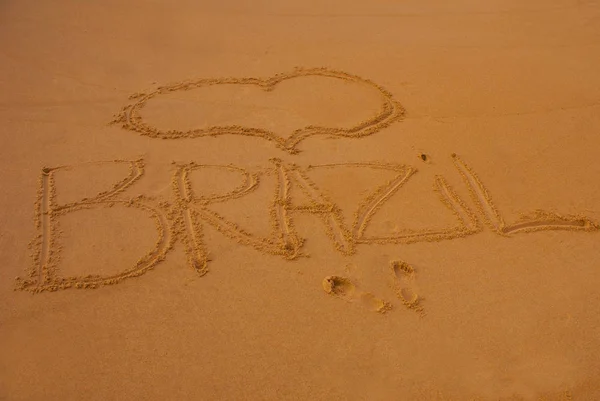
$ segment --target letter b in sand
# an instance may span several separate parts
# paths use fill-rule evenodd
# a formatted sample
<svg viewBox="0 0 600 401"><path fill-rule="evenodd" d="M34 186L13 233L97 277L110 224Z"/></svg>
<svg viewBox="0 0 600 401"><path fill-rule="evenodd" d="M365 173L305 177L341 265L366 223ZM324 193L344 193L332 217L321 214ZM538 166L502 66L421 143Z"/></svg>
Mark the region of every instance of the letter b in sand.
<svg viewBox="0 0 600 401"><path fill-rule="evenodd" d="M127 278L141 275L165 258L172 244L170 232L164 215L144 197L126 198L122 193L143 176L143 160L115 160L115 161L87 163L75 166L62 166L42 169L35 206L35 221L36 235L30 244L33 261L24 278L17 278L18 288L35 292L50 291L74 287L79 288L94 288L100 285L113 284ZM114 227L117 220L106 218L118 212L118 216L131 216L130 210L149 217L154 223L158 236L154 245L147 253L123 271L84 275L79 269L83 265L89 265L94 257L100 260L104 250L102 246L96 248L97 230L108 228L112 229L111 234L102 237L109 245L118 247L124 253L127 247L118 236ZM95 225L90 229L70 230L66 239L60 228L61 223L80 219L79 212L90 211L95 218L90 220ZM82 252L75 246L71 250L65 245L70 240L71 245L80 243L85 239L93 241L91 246L95 252ZM61 271L68 259L75 268L68 276ZM58 173L60 184L60 202L58 202L55 181ZM133 220L133 225L144 223L143 219ZM98 186L110 188L97 193ZM64 246L68 252L66 259L62 254ZM63 196L76 199L63 200ZM81 195L86 195L90 193L95 195L87 197Z"/></svg>

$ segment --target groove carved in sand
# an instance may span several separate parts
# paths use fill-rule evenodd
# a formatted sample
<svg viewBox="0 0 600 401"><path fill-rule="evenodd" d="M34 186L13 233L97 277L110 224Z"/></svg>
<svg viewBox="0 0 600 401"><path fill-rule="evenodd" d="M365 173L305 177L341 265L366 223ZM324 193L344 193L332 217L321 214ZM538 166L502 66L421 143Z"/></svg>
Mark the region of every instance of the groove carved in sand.
<svg viewBox="0 0 600 401"><path fill-rule="evenodd" d="M489 192L472 168L467 165L458 155L452 154L453 163L459 172L469 190L472 199L488 226L497 233L504 236L510 236L511 234L550 230L586 231L587 232L598 231L600 226L586 216L576 214L570 215L562 215L554 212L541 210L536 210L531 213L521 215L517 221L511 224L506 224L501 214L495 205Z"/></svg>
<svg viewBox="0 0 600 401"><path fill-rule="evenodd" d="M70 288L95 288L101 285L115 284L127 278L141 275L164 259L166 254L173 244L168 223L156 207L151 204L150 200L142 195L131 198L124 198L120 195L143 175L144 165L142 160L115 160L113 161L88 163L94 165L113 163L126 164L129 168L129 174L106 191L100 192L91 198L84 198L78 201L61 204L56 204L56 187L54 177L55 171L71 169L75 166L63 166L42 169L35 205L35 226L38 232L30 244L33 261L24 278L17 278L17 288L34 292L49 291ZM136 208L145 212L154 220L158 236L153 248L133 265L117 274L104 276L94 275L64 277L60 275L59 263L61 251L59 217L80 210L114 206L116 205Z"/></svg>
<svg viewBox="0 0 600 401"><path fill-rule="evenodd" d="M294 219L302 215L311 214L320 218L327 236L336 250L345 255L354 254L359 244L405 244L456 239L480 232L483 228L476 216L441 175L435 177L433 187L441 202L456 218L456 225L440 229L406 229L389 236L370 237L366 235L371 220L383 206L399 193L405 183L418 172L414 167L398 164L375 162L346 163L300 166L272 158L270 166L257 173L250 173L247 169L232 165L212 165L195 163L175 164L171 185L174 199L172 203L141 195L126 198L122 194L144 175L144 164L142 160L118 160L90 164L120 163L128 165L129 174L106 191L71 203L57 204L54 175L57 171L74 168L74 166L62 166L42 169L35 204L35 228L37 233L30 244L34 261L24 277L17 279L17 287L35 292L68 288L94 288L100 285L117 283L126 278L139 276L162 261L179 239L183 244L189 266L200 275L208 273L209 252L204 237L204 226L209 226L240 245L249 246L266 255L279 256L289 261L307 255L302 251L306 240L297 233ZM60 216L85 209L116 206L143 209L155 222L158 238L153 248L133 266L126 267L120 274L106 276L90 275L79 277L61 277L59 269L61 247L60 240ZM497 233L504 236L542 230L598 231L600 227L589 218L578 215L563 216L553 212L537 211L520 219L511 225L507 225L491 199L490 194L474 171L454 154L453 161L484 221ZM395 174L392 179L376 187L360 201L356 208L351 222L345 221L343 211L309 176L316 169L343 168L363 168L390 171ZM267 236L258 235L212 209L211 205L245 197L259 188L262 176L276 179L275 191L267 213L271 230ZM214 169L231 172L235 176L243 178L241 184L230 191L220 194L197 194L190 180L190 174L199 169ZM303 203L296 203L301 194L307 200Z"/></svg>
<svg viewBox="0 0 600 401"><path fill-rule="evenodd" d="M208 224L222 234L240 244L250 246L264 254L279 255L287 259L293 259L298 257L302 242L294 232L287 214L287 206L290 202L288 193L286 176L284 171L278 171L280 177L269 215L272 231L268 237L261 237L250 232L218 213L210 209L210 205L219 202L223 202L242 197L256 190L260 181L260 174L250 174L246 169L230 165L206 165L194 163L177 165L172 184L175 193L176 203L173 222L174 231L184 244L189 263L199 274L204 275L208 270L208 253L203 238L203 223ZM199 196L195 195L189 176L191 172L202 168L221 169L242 175L243 181L240 186L224 194L208 196Z"/></svg>
<svg viewBox="0 0 600 401"><path fill-rule="evenodd" d="M332 242L336 250L346 255L354 254L355 250L354 242L350 231L345 224L342 212L339 206L329 199L308 176L307 172L296 165L289 165L288 167L292 174L293 180L297 187L309 200L309 204L296 206L292 209L300 212L311 213L320 217L324 225L326 234Z"/></svg>
<svg viewBox="0 0 600 401"><path fill-rule="evenodd" d="M373 237L365 236L365 232L372 218L383 205L390 200L417 171L414 167L397 164L374 162L369 163L346 163L315 165L308 166L308 170L318 168L330 168L341 167L364 168L392 171L397 174L394 178L376 188L360 202L354 214L354 219L350 233L351 244L407 244L424 241L428 242L454 239L481 232L481 226L476 215L471 211L465 203L453 190L442 176L436 176L433 189L438 195L442 204L457 218L456 226L443 229L406 229L396 235Z"/></svg>
<svg viewBox="0 0 600 401"><path fill-rule="evenodd" d="M273 142L279 148L293 154L298 152L297 145L306 138L317 135L322 135L333 137L358 138L374 134L393 123L402 119L404 115L404 110L400 103L394 99L391 93L372 81L345 72L323 68L297 68L291 72L278 74L270 78L211 78L192 80L159 87L155 90L147 93L137 93L129 97L133 102L125 107L118 113L113 122L119 124L125 129L133 131L152 138L173 139L223 135L227 134L257 137ZM295 130L289 137L285 138L272 131L263 128L247 127L238 125L216 126L187 130L161 130L146 123L141 116L140 112L149 101L159 96L179 91L185 91L217 85L255 85L266 91L273 91L280 82L296 78L309 76L317 76L341 80L354 83L371 88L379 93L382 101L379 112L374 116L349 128L324 127L311 125Z"/></svg>

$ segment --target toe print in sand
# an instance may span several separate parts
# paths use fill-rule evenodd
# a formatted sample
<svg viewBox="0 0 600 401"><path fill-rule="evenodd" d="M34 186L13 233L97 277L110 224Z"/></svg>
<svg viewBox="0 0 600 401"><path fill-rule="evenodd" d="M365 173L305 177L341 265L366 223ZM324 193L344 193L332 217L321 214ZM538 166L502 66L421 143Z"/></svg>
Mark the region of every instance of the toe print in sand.
<svg viewBox="0 0 600 401"><path fill-rule="evenodd" d="M444 222L399 223L385 231L373 230L373 221L386 210L398 209L399 201L408 195L410 183L421 179L416 165L426 168L432 159L426 151L420 149L415 160L347 160L324 163L322 155L312 164L310 152L302 151L303 163L296 162L303 144L327 140L346 141L377 135L381 130L398 130L405 110L391 93L372 81L352 74L323 68L296 70L269 78L206 78L162 86L152 91L131 95L131 101L117 115L114 122L121 126L123 135L143 135L153 140L167 139L199 144L206 140L218 141L225 135L258 145L272 146L278 156L264 160L261 166L238 163L204 164L201 145L196 159L173 162L169 180L161 181L145 171L145 160L134 157L74 165L49 166L41 169L37 197L34 204L36 234L31 243L32 261L24 276L17 279L17 288L34 292L76 288L94 288L141 276L156 268L178 247L184 250L190 271L201 276L210 272L212 256L218 258L206 236L207 228L215 232L235 247L244 247L270 258L279 258L287 263L302 257L311 257L305 247L312 239L310 235L301 235L298 223L316 217L321 231L330 243L330 251L350 257L365 248L388 244L406 246L414 243L456 240L480 233L486 227L504 238L544 230L587 233L600 231L597 223L576 212L563 213L539 210L524 213L517 221L507 223L480 175L468 162L468 155L447 155L454 167L429 179L433 204L419 204ZM367 118L338 127L319 124L305 124L286 132L275 127L240 125L234 117L225 116L215 124L199 128L159 127L152 125L152 103L169 95L226 86L241 86L276 93L287 84L307 77L331 80L363 88L378 102L378 111ZM68 253L80 249L77 234L79 219L92 219L94 232L110 224L112 214L118 222L128 216L145 231L145 240L114 249L115 258L102 259L92 271L85 266L68 266ZM327 276L323 282L325 293L382 313L389 310L391 304L360 288L359 283L342 276ZM394 293L402 305L423 315L422 297L416 287L416 272L408 262L394 261L391 266ZM258 224L248 224L240 217L225 213L222 207L235 204L242 210L255 211L254 199L264 199L261 209L265 218ZM350 173L357 177L370 175L360 190L357 178L343 196L336 196L337 176ZM68 173L78 173L92 187L82 191L77 180L60 179ZM152 197L143 191L150 186L171 189ZM462 192L471 195L463 198L449 182L462 182ZM212 177L214 181L203 181L200 177ZM417 274L427 274L425 266Z"/></svg>
<svg viewBox="0 0 600 401"><path fill-rule="evenodd" d="M415 269L405 261L397 260L390 261L390 267L392 279L392 286L397 297L406 308L416 311L421 316L426 315L422 303L422 298L416 291L414 285L416 274Z"/></svg>

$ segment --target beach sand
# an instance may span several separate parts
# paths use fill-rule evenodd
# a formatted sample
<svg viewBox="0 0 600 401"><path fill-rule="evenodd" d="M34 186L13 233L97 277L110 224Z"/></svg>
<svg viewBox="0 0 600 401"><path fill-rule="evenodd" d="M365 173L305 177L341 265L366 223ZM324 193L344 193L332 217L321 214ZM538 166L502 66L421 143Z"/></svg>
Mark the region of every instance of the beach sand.
<svg viewBox="0 0 600 401"><path fill-rule="evenodd" d="M508 400L587 401L600 399L600 159L600 2L594 0L320 1L58 1L4 1L0 7L0 115L3 131L0 149L0 400Z"/></svg>

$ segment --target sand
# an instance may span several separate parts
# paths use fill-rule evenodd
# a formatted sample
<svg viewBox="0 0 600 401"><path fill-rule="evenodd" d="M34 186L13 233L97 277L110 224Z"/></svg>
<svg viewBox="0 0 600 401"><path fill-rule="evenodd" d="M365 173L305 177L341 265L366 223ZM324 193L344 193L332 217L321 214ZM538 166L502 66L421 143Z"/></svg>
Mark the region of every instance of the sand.
<svg viewBox="0 0 600 401"><path fill-rule="evenodd" d="M600 75L600 2L576 0L408 1L245 2L71 1L5 1L1 8L0 119L2 123L0 224L0 400L511 400L600 400L600 184Z"/></svg>

